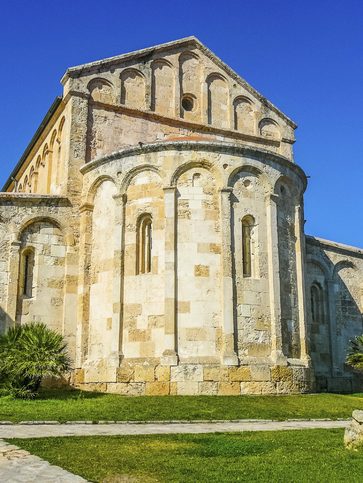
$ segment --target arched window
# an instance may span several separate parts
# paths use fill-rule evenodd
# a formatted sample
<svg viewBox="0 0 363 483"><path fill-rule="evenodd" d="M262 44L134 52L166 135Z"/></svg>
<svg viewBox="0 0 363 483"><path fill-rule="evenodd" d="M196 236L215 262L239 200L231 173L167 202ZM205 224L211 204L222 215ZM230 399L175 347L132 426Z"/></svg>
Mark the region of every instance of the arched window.
<svg viewBox="0 0 363 483"><path fill-rule="evenodd" d="M254 275L253 270L253 260L254 256L253 249L253 230L255 222L254 218L250 215L246 215L242 220L242 257L243 273L243 277L251 277Z"/></svg>
<svg viewBox="0 0 363 483"><path fill-rule="evenodd" d="M137 227L137 242L136 273L139 274L150 273L151 271L152 240L152 218L150 214L144 214L139 217Z"/></svg>
<svg viewBox="0 0 363 483"><path fill-rule="evenodd" d="M20 295L29 298L33 297L33 288L34 266L34 250L30 248L26 248L22 253L20 263Z"/></svg>
<svg viewBox="0 0 363 483"><path fill-rule="evenodd" d="M314 283L311 287L310 291L311 301L311 310L312 322L315 324L320 324L324 323L324 300L322 287L318 283Z"/></svg>

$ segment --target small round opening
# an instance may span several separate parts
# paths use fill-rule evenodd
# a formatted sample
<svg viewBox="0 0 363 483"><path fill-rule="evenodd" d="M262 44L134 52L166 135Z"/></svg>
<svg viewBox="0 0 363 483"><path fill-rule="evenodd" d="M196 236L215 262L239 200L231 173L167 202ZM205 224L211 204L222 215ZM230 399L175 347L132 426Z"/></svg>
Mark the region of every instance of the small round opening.
<svg viewBox="0 0 363 483"><path fill-rule="evenodd" d="M283 196L285 194L285 190L286 191L284 186L282 184L280 188L280 192Z"/></svg>
<svg viewBox="0 0 363 483"><path fill-rule="evenodd" d="M194 107L194 99L190 96L183 96L182 101L182 106L185 112L186 111L192 111Z"/></svg>

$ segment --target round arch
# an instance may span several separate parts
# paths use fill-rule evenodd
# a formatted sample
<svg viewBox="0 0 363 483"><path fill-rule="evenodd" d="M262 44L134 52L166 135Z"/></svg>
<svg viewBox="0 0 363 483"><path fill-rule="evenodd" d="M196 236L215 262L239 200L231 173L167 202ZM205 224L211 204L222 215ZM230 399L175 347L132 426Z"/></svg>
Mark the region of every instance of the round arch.
<svg viewBox="0 0 363 483"><path fill-rule="evenodd" d="M144 164L131 169L126 173L124 178L121 184L121 191L120 189L121 194L125 194L133 178L138 174L144 171L151 171L155 173L161 178L160 171L158 167L148 164Z"/></svg>
<svg viewBox="0 0 363 483"><path fill-rule="evenodd" d="M202 160L198 161L190 161L183 164L176 169L171 176L170 181L170 186L176 186L178 180L181 175L190 169L197 168L203 168L207 170L212 173L219 185L218 187L221 188L223 184L222 177L215 165L206 160Z"/></svg>

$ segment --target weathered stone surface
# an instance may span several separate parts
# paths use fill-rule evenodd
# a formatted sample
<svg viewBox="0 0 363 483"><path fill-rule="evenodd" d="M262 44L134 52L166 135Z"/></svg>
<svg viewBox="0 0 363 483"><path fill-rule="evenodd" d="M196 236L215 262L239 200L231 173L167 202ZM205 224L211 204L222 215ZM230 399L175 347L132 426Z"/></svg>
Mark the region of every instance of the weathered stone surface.
<svg viewBox="0 0 363 483"><path fill-rule="evenodd" d="M145 395L151 395L149 396L156 395L168 395L170 391L170 384L171 383L167 382L155 381L157 382L147 382L145 386Z"/></svg>
<svg viewBox="0 0 363 483"><path fill-rule="evenodd" d="M246 366L242 366L240 367L236 367L230 368L230 380L233 382L240 382L251 381L251 368Z"/></svg>
<svg viewBox="0 0 363 483"><path fill-rule="evenodd" d="M294 373L292 369L292 368L284 366L277 366L272 368L271 369L271 381L274 382L292 382Z"/></svg>
<svg viewBox="0 0 363 483"><path fill-rule="evenodd" d="M224 367L219 366L209 367L207 366L203 368L203 377L204 381L213 381L217 382L222 381L229 381L229 369Z"/></svg>
<svg viewBox="0 0 363 483"><path fill-rule="evenodd" d="M237 395L241 394L240 388L240 384L237 382L220 382L218 388L218 394L221 395Z"/></svg>
<svg viewBox="0 0 363 483"><path fill-rule="evenodd" d="M149 367L149 366L136 365L135 367L134 376L134 381L137 382L153 382L155 379L155 369L153 366Z"/></svg>
<svg viewBox="0 0 363 483"><path fill-rule="evenodd" d="M344 435L344 443L347 448L355 450L363 448L363 410L354 410L352 414L352 419L348 426L346 427Z"/></svg>
<svg viewBox="0 0 363 483"><path fill-rule="evenodd" d="M194 381L203 381L203 369L202 365L184 364L186 365L182 365L175 367L171 367L171 381L179 382Z"/></svg>
<svg viewBox="0 0 363 483"><path fill-rule="evenodd" d="M253 365L250 367L251 373L251 380L254 381L270 381L271 378L269 366L263 365Z"/></svg>
<svg viewBox="0 0 363 483"><path fill-rule="evenodd" d="M0 332L13 325L38 320L65 335L74 368L73 383L88 390L114 391L126 394L163 393L170 382L170 394L286 393L313 390L352 390L362 385L344 364L347 344L362 329L363 250L304 236L303 196L307 179L293 159L294 123L206 50L197 40L191 38L81 68L69 69L63 79L63 101L56 102L20 167L6 185L7 192L0 194Z"/></svg>

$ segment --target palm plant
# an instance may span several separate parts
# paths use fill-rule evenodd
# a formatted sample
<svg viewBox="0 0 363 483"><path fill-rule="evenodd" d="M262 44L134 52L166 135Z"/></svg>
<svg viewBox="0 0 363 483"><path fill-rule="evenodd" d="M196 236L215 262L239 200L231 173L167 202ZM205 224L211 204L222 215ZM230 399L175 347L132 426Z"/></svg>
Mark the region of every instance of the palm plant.
<svg viewBox="0 0 363 483"><path fill-rule="evenodd" d="M354 338L354 339L350 341L350 349L347 356L346 361L347 364L358 370L363 370L363 335L361 335Z"/></svg>
<svg viewBox="0 0 363 483"><path fill-rule="evenodd" d="M19 397L33 397L38 393L42 379L46 376L53 376L58 377L71 368L71 362L67 352L66 345L61 335L50 329L43 323L32 323L10 328L4 335L0 336L0 376L3 386L7 387L14 396Z"/></svg>

